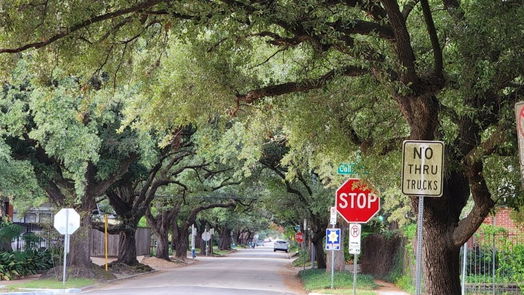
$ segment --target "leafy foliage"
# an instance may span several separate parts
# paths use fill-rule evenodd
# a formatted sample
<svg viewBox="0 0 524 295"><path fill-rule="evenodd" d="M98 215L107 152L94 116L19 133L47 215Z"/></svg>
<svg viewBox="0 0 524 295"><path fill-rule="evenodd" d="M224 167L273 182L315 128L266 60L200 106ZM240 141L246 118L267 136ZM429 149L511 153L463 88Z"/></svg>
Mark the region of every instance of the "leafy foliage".
<svg viewBox="0 0 524 295"><path fill-rule="evenodd" d="M14 239L20 235L22 233L23 229L20 225L14 224L10 222L2 220L1 222L0 220L0 245L10 244L12 241ZM4 250L5 252L5 249L1 249Z"/></svg>
<svg viewBox="0 0 524 295"><path fill-rule="evenodd" d="M35 274L48 269L54 266L52 256L50 250L27 250L22 252L0 252L0 279L5 280L10 280L29 275Z"/></svg>

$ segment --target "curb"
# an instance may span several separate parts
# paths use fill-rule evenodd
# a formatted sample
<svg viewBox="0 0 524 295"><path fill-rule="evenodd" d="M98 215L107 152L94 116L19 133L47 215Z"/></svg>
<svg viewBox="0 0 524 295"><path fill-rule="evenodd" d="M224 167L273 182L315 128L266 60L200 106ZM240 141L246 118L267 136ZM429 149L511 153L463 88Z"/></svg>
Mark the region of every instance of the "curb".
<svg viewBox="0 0 524 295"><path fill-rule="evenodd" d="M102 284L107 284L122 280L129 279L139 276L159 272L158 270L152 270L152 271L144 273L135 274L127 277L117 278L115 279L97 283L87 286L80 288L56 289L38 289L28 288L20 289L24 291L6 292L0 293L0 295L49 295L60 294L79 293L83 291L89 290L98 286Z"/></svg>
<svg viewBox="0 0 524 295"><path fill-rule="evenodd" d="M145 275L152 274L163 271L164 270L157 270L153 269L152 271L143 273L139 273L128 276L101 282L98 282L94 284L79 288L57 289L38 289L28 288L20 289L25 291L7 292L0 292L0 295L49 295L60 294L79 293L83 291L87 291L91 289L94 289L99 286L104 284L108 284L128 279L131 279L136 277ZM198 261L193 261L195 262L185 264L185 266L190 266ZM5 285L0 285L1 288Z"/></svg>
<svg viewBox="0 0 524 295"><path fill-rule="evenodd" d="M20 295L44 295L61 294L76 293L80 293L82 290L78 288L71 288L67 289L21 289L26 291L18 292L14 292L0 293L0 295L9 295L13 294Z"/></svg>

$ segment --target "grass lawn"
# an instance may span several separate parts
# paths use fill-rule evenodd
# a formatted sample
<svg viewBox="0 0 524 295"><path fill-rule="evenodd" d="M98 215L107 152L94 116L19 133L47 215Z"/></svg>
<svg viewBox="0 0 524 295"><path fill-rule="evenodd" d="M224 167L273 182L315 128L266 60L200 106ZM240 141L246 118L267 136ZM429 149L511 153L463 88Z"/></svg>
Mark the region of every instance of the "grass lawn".
<svg viewBox="0 0 524 295"><path fill-rule="evenodd" d="M218 247L214 246L213 249L213 254L216 255L225 255L229 254L234 251L232 250L219 250Z"/></svg>
<svg viewBox="0 0 524 295"><path fill-rule="evenodd" d="M303 267L304 265L304 259L305 261L306 267L310 267L311 265L311 261L308 254L304 252L299 252L298 258L292 261L294 262L290 263L295 267Z"/></svg>
<svg viewBox="0 0 524 295"><path fill-rule="evenodd" d="M58 281L53 279L49 279L35 280L27 282L16 284L12 284L5 287L10 291L13 291L24 288L47 289L52 289L75 288L79 288L91 285L95 283L95 280L87 279L73 278L66 281L65 285L62 284L62 281Z"/></svg>
<svg viewBox="0 0 524 295"><path fill-rule="evenodd" d="M300 277L304 284L305 289L309 292L319 293L340 294L344 294L353 295L353 275L348 272L335 272L334 281L334 289L330 289L331 279L331 274L322 269L308 269L299 273ZM376 292L372 290L378 286L373 282L373 277L366 275L357 275L357 295L376 295Z"/></svg>

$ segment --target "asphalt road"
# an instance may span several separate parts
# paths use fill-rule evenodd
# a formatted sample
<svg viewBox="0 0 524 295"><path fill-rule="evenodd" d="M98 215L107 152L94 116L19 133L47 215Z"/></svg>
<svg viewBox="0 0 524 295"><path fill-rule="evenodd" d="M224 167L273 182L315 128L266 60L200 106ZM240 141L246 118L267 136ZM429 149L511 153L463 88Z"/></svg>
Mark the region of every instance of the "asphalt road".
<svg viewBox="0 0 524 295"><path fill-rule="evenodd" d="M197 263L188 266L141 276L125 280L117 281L110 284L82 292L84 294L145 295L179 295L292 295L305 294L294 272L290 267L290 260L287 253L280 252L274 253L271 247L258 247L254 249L242 249L226 257L199 257Z"/></svg>

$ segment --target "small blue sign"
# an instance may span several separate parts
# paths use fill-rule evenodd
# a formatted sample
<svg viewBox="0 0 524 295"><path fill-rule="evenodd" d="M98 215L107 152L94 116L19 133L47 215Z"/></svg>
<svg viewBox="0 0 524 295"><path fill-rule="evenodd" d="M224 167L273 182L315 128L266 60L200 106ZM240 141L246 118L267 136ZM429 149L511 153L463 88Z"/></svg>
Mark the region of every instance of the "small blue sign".
<svg viewBox="0 0 524 295"><path fill-rule="evenodd" d="M336 250L340 250L341 246L340 238L341 236L341 229L339 228L328 228L330 229L326 229L326 243L325 250L330 250L332 251Z"/></svg>

